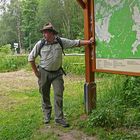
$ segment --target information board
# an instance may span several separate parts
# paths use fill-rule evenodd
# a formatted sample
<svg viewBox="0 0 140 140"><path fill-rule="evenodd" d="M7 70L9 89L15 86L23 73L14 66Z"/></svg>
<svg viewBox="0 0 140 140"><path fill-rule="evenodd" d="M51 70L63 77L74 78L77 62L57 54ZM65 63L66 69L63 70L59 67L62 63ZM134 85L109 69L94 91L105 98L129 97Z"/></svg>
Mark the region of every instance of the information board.
<svg viewBox="0 0 140 140"><path fill-rule="evenodd" d="M95 23L96 45L96 71L107 72L119 73L131 75L136 75L140 76L140 0L95 0Z"/></svg>

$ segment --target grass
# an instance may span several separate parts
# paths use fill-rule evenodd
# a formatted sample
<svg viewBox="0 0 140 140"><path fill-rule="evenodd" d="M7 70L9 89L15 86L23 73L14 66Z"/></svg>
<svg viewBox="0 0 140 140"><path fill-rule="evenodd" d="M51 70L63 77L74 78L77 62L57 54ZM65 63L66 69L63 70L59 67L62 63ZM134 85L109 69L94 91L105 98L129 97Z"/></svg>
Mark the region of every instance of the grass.
<svg viewBox="0 0 140 140"><path fill-rule="evenodd" d="M29 64L27 59L27 55L1 55L0 58L0 72L3 72L16 71L20 69L25 68L27 70L31 71L31 69L30 64ZM78 74L79 75L84 74L85 69L84 56L64 56L63 65L64 70L68 73ZM37 59L37 64L39 60L40 59Z"/></svg>
<svg viewBox="0 0 140 140"><path fill-rule="evenodd" d="M1 116L1 120L0 124L1 128L0 139L5 140L22 139L26 138L30 138L30 136L37 127L39 127L41 120L41 113L39 112L39 108L40 104L37 104L35 103L39 101L38 95L36 93L32 92L31 95L33 96L28 96L29 93L10 93L8 96L10 101L11 100L14 101L12 105L6 110L5 109L0 110ZM20 99L23 98L22 102ZM14 94L14 96L12 95ZM19 100L19 103L18 101Z"/></svg>
<svg viewBox="0 0 140 140"><path fill-rule="evenodd" d="M105 95L104 93L108 94L108 91L106 91L106 83L111 88L111 84L112 78L105 78L97 81L98 86L97 91L98 94L97 109L90 115L88 120L84 119L81 119L81 117L84 113L84 107L83 90L84 80L80 79L76 82L73 76L71 79L65 79L65 83L64 104L64 113L71 125L70 129L56 128L65 133L73 129L78 129L83 131L91 136L97 135L95 136L100 140L138 140L140 137L140 133L138 129L140 127L129 128L122 126L119 119L117 121L117 117L119 118L123 116L123 111L119 106L117 107L117 103L118 97L115 97L115 92L110 95ZM37 87L33 90L19 91L9 91L9 94L1 93L1 97L5 95L7 100L8 98L8 102L3 102L3 104L0 104L0 115L1 113L0 124L1 128L0 139L5 140L12 140L14 139L19 140L23 139L24 140L46 140L44 139L53 140L59 140L59 136L58 136L55 131L56 126L54 124L54 112L52 115L51 126L54 130L50 130L44 129L42 113L41 108L41 101L39 93ZM53 104L53 94L51 94L51 101ZM116 114L116 111L118 107L118 113ZM111 100L113 96L115 100ZM93 122L95 118L96 123ZM112 127L110 126L115 125Z"/></svg>
<svg viewBox="0 0 140 140"><path fill-rule="evenodd" d="M23 91L10 91L9 94L1 93L1 97L6 95L5 99L8 99L8 103L3 101L3 104L0 104L0 121L0 133L0 139L3 140L10 140L17 139L15 140L27 139L25 140L35 139L46 140L44 139L53 140L57 140L59 136L55 136L52 131L48 132L47 133L47 134L40 131L39 130L43 125L43 116L41 108L41 101L40 96L38 92L38 89L26 91L25 92L23 88ZM79 115L80 117L81 112L84 112L83 107L83 103L82 90L83 82L78 83L74 83L66 81L66 89L64 99L64 111L70 123L71 123L76 120ZM53 93L51 98L53 104ZM54 125L54 121L52 119L52 125ZM52 116L54 120L54 112ZM77 112L76 116L75 112Z"/></svg>
<svg viewBox="0 0 140 140"><path fill-rule="evenodd" d="M78 75L84 75L85 71L85 60L84 56L64 56L63 66L64 70L68 73L70 73Z"/></svg>
<svg viewBox="0 0 140 140"><path fill-rule="evenodd" d="M0 72L5 72L14 71L18 70L22 68L26 65L27 65L27 56L17 55L1 55L0 58L0 63L1 61L0 66Z"/></svg>
<svg viewBox="0 0 140 140"><path fill-rule="evenodd" d="M64 113L71 125L70 129L64 130L66 129L58 128L64 133L73 129L79 129L92 136L96 135L97 139L102 140L140 140L140 133L139 129L140 123L140 117L139 108L140 104L139 87L140 80L139 78L114 75L105 75L100 75L100 79L97 79L97 109L90 114L88 119L85 117L81 118L84 113L84 102L83 91L84 79L82 75L84 71L84 57L77 57L64 57L64 68L66 72L71 74L75 73L81 76L76 76L72 75L68 78L66 78L65 83L64 104ZM2 91L0 94L1 98L0 99L0 140L22 140L20 139L27 140L41 140L45 139L52 140L59 140L59 136L54 131L56 127L53 120L51 122L51 126L53 130L48 130L44 129L41 107L41 100L38 91L37 87L31 87L31 89L20 88L16 90L12 89L14 83L10 83L11 86L7 85L10 89L6 91ZM5 60L1 58L2 62L0 65L0 71L2 72L20 69L26 66L26 70L31 68L27 67L27 56L6 56ZM17 66L11 69L13 63ZM53 93L51 97L53 104ZM54 120L54 112L52 116Z"/></svg>
<svg viewBox="0 0 140 140"><path fill-rule="evenodd" d="M85 131L92 134L97 133L99 137L99 139L112 140L117 140L121 139L124 140L139 140L140 138L140 133L139 129L140 125L139 120L140 116L139 109L139 104L137 106L137 103L139 103L139 99L138 87L139 83L135 83L140 79L138 78L133 78L135 82L134 82L130 80L131 78L127 80L129 78L125 76L121 76L115 75L113 76L108 78L104 78L104 82L102 82L102 86L100 83L100 86L102 87L98 88L97 107L97 109L92 111L92 112L89 117L89 119L84 122L79 122L80 129L81 128L85 127L84 130ZM133 99L135 101L135 105L132 104ZM131 90L129 89L133 89L133 92L127 92ZM131 85L130 87L130 83L131 81ZM124 89L124 88L124 87L128 89ZM128 102L131 101L130 103Z"/></svg>

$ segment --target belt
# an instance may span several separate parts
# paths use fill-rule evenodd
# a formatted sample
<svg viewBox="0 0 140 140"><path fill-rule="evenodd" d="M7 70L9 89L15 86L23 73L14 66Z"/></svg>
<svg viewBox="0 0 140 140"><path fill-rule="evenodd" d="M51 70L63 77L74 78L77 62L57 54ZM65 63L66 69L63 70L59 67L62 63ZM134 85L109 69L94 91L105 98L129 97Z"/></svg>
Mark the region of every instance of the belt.
<svg viewBox="0 0 140 140"><path fill-rule="evenodd" d="M53 71L47 70L41 67L43 69L48 72L52 73L59 72L57 71L62 70L63 73L66 77L66 74L63 68L61 67L57 70ZM38 65L37 67L39 68L41 66Z"/></svg>

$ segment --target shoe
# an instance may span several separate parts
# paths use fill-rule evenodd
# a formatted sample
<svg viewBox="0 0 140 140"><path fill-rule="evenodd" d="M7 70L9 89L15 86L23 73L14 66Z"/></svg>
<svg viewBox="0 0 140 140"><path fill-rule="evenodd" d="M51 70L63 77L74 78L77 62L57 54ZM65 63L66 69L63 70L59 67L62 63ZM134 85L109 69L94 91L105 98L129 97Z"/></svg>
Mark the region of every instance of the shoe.
<svg viewBox="0 0 140 140"><path fill-rule="evenodd" d="M50 118L45 118L44 121L45 124L48 124L50 122Z"/></svg>
<svg viewBox="0 0 140 140"><path fill-rule="evenodd" d="M69 127L69 124L63 119L57 119L55 120L56 124L60 125L64 127Z"/></svg>
<svg viewBox="0 0 140 140"><path fill-rule="evenodd" d="M49 116L44 118L44 123L47 124L49 123L51 119L50 115L47 115Z"/></svg>
<svg viewBox="0 0 140 140"><path fill-rule="evenodd" d="M50 122L51 118L51 114L49 113L50 114L44 113L44 123L47 124Z"/></svg>

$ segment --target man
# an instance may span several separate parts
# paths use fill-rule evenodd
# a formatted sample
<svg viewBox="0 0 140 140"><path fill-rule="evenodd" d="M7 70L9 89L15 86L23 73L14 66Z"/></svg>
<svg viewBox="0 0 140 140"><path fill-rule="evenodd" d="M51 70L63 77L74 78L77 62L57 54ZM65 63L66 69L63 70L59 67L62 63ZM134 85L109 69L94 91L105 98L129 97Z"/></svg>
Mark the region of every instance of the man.
<svg viewBox="0 0 140 140"><path fill-rule="evenodd" d="M58 33L54 28L51 23L49 23L45 25L41 31L43 33L44 39L44 43L42 47L42 40L38 41L29 55L28 60L31 64L31 66L35 74L38 78L39 88L42 98L42 107L44 114L44 121L46 124L50 122L52 108L50 100L50 90L51 84L53 85L54 95L54 101L55 117L55 121L56 123L62 125L63 127L67 127L70 125L65 121L63 111L63 97L64 85L63 76L64 72L61 66L62 66L62 57L63 49L64 48L65 49L75 47L79 47L83 45L88 45L94 43L93 37L89 40L70 40L65 38L60 38L59 40L61 39L61 43L58 41L57 36ZM36 65L35 60L38 55L40 55L40 61L39 68L36 67ZM63 46L63 48L62 49L62 44Z"/></svg>

